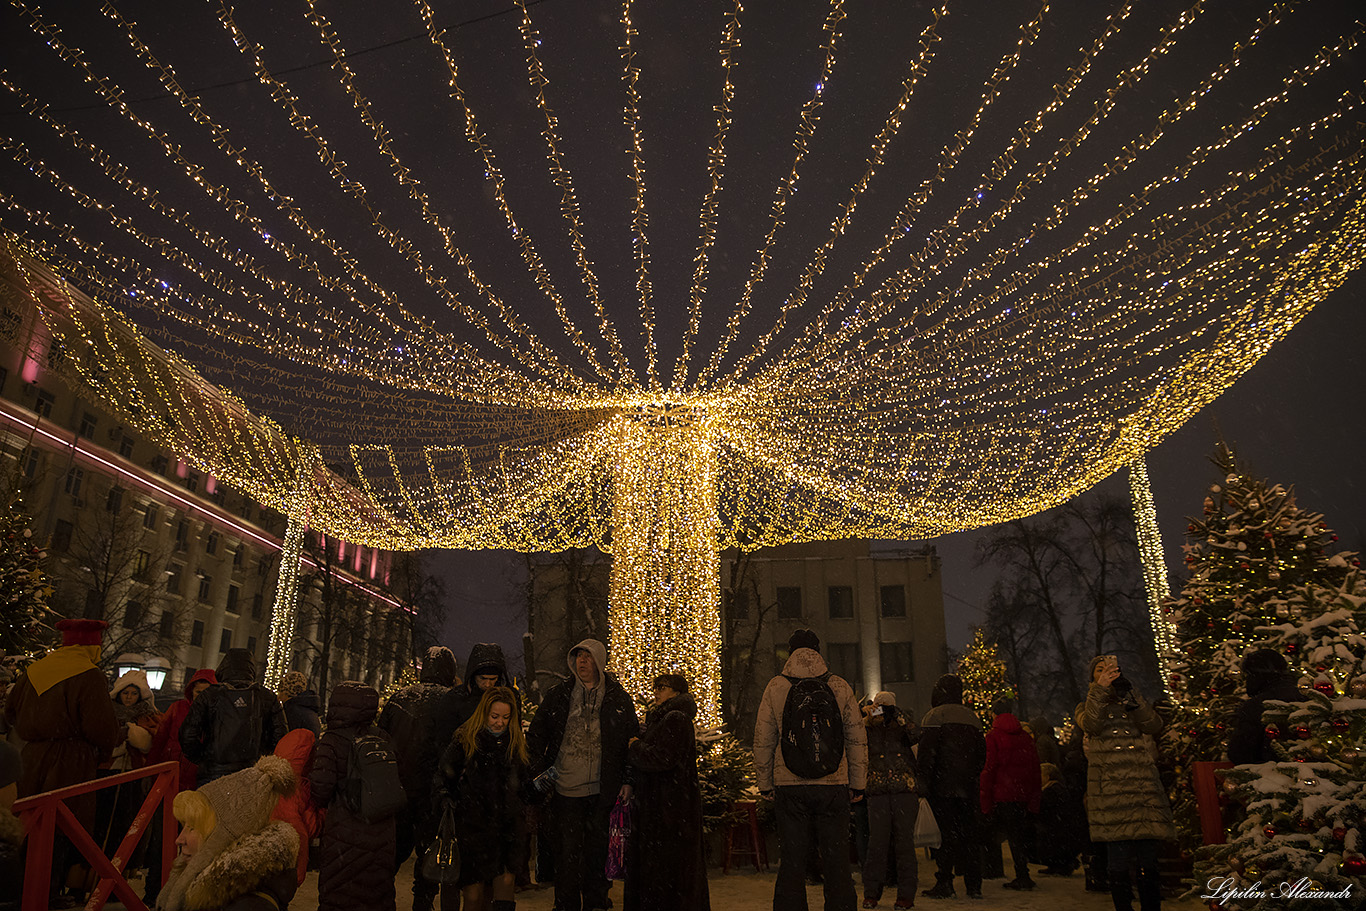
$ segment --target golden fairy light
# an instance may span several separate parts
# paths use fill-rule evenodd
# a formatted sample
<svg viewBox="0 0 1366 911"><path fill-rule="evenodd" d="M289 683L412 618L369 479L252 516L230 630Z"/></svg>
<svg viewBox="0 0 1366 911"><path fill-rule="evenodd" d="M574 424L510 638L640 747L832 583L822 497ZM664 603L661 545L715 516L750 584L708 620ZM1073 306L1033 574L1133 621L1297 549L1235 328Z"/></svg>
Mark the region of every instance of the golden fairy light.
<svg viewBox="0 0 1366 911"><path fill-rule="evenodd" d="M753 99L745 44L770 40L738 0L706 20L718 55L689 88L715 97L685 287L656 286L662 246L650 121L652 8L622 0L610 71L621 114L605 144L618 153L634 300L613 302L585 202L556 62L564 32L544 29L521 0L498 26L523 80L491 99L476 91L458 34L428 0L412 0L413 38L436 84L403 86L440 107L481 178L493 220L525 280L495 282L466 200L452 205L416 165L409 111L377 102L376 71L356 58L369 39L310 1L293 26L316 38L337 91L320 93L256 40L248 11L221 4L188 46L172 46L110 4L73 34L101 42L98 56L77 45L58 21L65 12L12 0L8 21L44 62L0 72L0 89L19 110L0 139L11 177L0 184L4 257L28 287L88 393L193 464L290 517L270 642L270 675L286 666L303 528L372 547L554 550L595 544L613 553L609 642L615 665L637 696L664 669L692 677L707 724L719 721L719 549L856 536L918 539L1035 514L1129 465L1151 600L1165 587L1142 454L1220 394L1366 257L1365 92L1349 63L1364 34L1358 23L1279 2L1243 26L1196 3L1171 17L1129 1L1073 25L1095 7L1039 3L1020 15L976 86L953 83L955 105L935 104L978 23L959 5L899 10L903 53L863 136L839 118L850 42L877 12L827 0L791 57L808 61L777 173L756 190L767 203L751 237L722 237L726 201L741 180L732 142ZM236 122L232 98L187 87L196 41L249 71L250 115L302 143L309 161L278 159ZM806 257L791 255L811 173L841 181ZM534 149L498 144L515 98L534 129ZM929 118L954 118L947 141L927 155L911 152ZM98 127L52 93L61 76L104 116ZM831 129L863 159L845 174L827 160ZM291 194L304 166L325 207ZM159 107L129 101L150 79L167 97ZM726 286L717 251L744 258ZM1169 648L1164 618L1152 615L1158 650ZM526 210L540 200L556 218Z"/></svg>

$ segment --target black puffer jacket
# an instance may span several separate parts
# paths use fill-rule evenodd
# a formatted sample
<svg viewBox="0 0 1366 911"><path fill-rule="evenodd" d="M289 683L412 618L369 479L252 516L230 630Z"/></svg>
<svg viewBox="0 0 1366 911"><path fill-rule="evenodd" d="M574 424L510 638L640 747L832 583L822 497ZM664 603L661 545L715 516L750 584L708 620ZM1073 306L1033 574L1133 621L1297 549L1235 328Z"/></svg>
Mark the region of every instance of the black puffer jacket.
<svg viewBox="0 0 1366 911"><path fill-rule="evenodd" d="M318 695L311 690L305 690L283 702L283 709L287 724L288 730L306 729L312 732L316 738L321 735L321 705Z"/></svg>
<svg viewBox="0 0 1366 911"><path fill-rule="evenodd" d="M436 731L440 709L450 693L455 679L455 659L449 649L437 646L429 649L423 662L418 683L398 691L389 698L379 716L378 725L390 735L398 761L399 773L407 796L409 811L421 811L429 807L433 776L436 771L438 758L447 743L438 741Z"/></svg>
<svg viewBox="0 0 1366 911"><path fill-rule="evenodd" d="M444 753L440 763L440 772L446 791L452 798L457 818L457 831L461 855L460 886L487 882L507 870L518 871L526 860L524 836L528 831L523 795L529 782L526 764L508 757L508 732L496 736L483 729L476 736L477 748L472 756L467 754L459 739L453 740Z"/></svg>
<svg viewBox="0 0 1366 911"><path fill-rule="evenodd" d="M985 742L980 720L973 711L962 705L962 682L955 675L944 675L936 684L932 694L932 709L923 718L918 764L926 794L933 799L956 797L978 800L980 775L985 764Z"/></svg>
<svg viewBox="0 0 1366 911"><path fill-rule="evenodd" d="M251 766L262 756L270 754L288 729L277 694L256 682L256 661L247 649L235 648L226 652L216 672L218 683L205 690L192 703L178 734L183 756L198 766L198 780L200 784Z"/></svg>
<svg viewBox="0 0 1366 911"><path fill-rule="evenodd" d="M1242 665L1248 696L1235 711L1228 743L1228 759L1235 764L1261 763L1276 760L1276 756L1266 736L1262 716L1266 701L1303 702L1308 700L1308 696L1297 684L1297 677L1288 671L1288 666L1284 658L1274 651L1264 649L1248 654Z"/></svg>
<svg viewBox="0 0 1366 911"><path fill-rule="evenodd" d="M449 744L455 732L474 712L483 696L483 691L478 686L475 679L479 674L498 674L498 680L494 685L514 689L508 675L505 656L501 647L495 643L478 643L473 646L465 668L465 680L459 685L453 686L442 702L438 714L435 736L439 754Z"/></svg>
<svg viewBox="0 0 1366 911"><path fill-rule="evenodd" d="M701 796L698 781L694 721L698 710L690 693L683 693L650 710L641 737L628 748L635 789L634 833L627 843L627 867L624 902L625 911L707 911L710 907L703 845Z"/></svg>
<svg viewBox="0 0 1366 911"><path fill-rule="evenodd" d="M372 725L378 708L378 693L370 686L348 680L337 685L332 692L327 712L327 729L315 748L313 769L308 775L313 802L327 813L321 838L319 908L325 911L349 911L360 908L393 911L395 904L396 825L394 818L368 824L353 813L342 798L341 787L347 776L351 746L356 737Z"/></svg>

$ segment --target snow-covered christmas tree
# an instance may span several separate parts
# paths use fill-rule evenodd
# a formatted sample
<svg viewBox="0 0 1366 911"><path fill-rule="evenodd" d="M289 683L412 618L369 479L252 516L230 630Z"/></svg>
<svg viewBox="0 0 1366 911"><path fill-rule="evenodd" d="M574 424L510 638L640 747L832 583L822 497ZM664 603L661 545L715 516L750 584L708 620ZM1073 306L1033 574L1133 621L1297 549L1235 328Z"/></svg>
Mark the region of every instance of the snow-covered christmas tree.
<svg viewBox="0 0 1366 911"><path fill-rule="evenodd" d="M1212 898L1210 907L1254 911L1289 909L1361 908L1366 891L1366 758L1361 750L1366 740L1366 674L1348 678L1344 694L1326 673L1316 679L1305 703L1268 702L1263 717L1279 761L1234 767L1226 773L1224 786L1231 799L1244 805L1245 814L1228 843L1199 850L1194 881Z"/></svg>
<svg viewBox="0 0 1366 911"><path fill-rule="evenodd" d="M29 518L23 511L21 500L17 493L10 493L0 517L0 654L26 654L36 646L48 615L48 599L53 592L40 565L46 554L34 541Z"/></svg>
<svg viewBox="0 0 1366 911"><path fill-rule="evenodd" d="M1005 662L999 657L996 644L987 638L980 627L974 629L974 637L957 665L957 674L963 680L964 704L973 709L988 727L993 722L992 705L1000 699L1015 699L1018 693L1010 680Z"/></svg>
<svg viewBox="0 0 1366 911"><path fill-rule="evenodd" d="M1298 507L1293 491L1250 476L1237 465L1229 449L1221 444L1214 459L1223 481L1211 486L1200 517L1189 521L1185 559L1190 575L1180 595L1165 606L1175 626L1177 653L1169 663L1170 679L1180 701L1161 744L1177 773L1171 797L1185 848L1198 844L1197 810L1189 772L1194 761L1223 759L1230 715L1245 695L1239 669L1244 655L1258 647L1279 650L1307 688L1317 683L1338 691L1359 673L1366 646L1361 630L1366 627L1366 586L1355 553L1332 553L1335 536L1321 515Z"/></svg>

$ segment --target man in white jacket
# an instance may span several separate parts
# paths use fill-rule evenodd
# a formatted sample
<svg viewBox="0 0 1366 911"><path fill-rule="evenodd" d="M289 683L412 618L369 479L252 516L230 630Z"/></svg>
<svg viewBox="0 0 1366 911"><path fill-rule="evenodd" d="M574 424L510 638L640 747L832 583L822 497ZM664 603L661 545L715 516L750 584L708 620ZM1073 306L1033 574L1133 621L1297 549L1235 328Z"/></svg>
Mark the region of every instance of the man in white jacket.
<svg viewBox="0 0 1366 911"><path fill-rule="evenodd" d="M813 844L819 847L826 911L854 911L856 894L849 867L849 838L850 804L863 799L867 767L866 730L852 689L846 681L831 673L819 652L820 640L809 628L795 631L789 640L790 655L781 673L770 680L761 702L755 727L754 756L758 789L774 795L781 859L774 894L773 911L807 911L805 872ZM798 684L807 692L813 688L805 682L810 679L824 680L833 696L839 719L828 719L842 728L843 752L834 770L820 777L804 777L788 767L803 737L784 731L784 715L790 691ZM779 745L787 739L787 759ZM811 704L819 705L822 697L819 692Z"/></svg>

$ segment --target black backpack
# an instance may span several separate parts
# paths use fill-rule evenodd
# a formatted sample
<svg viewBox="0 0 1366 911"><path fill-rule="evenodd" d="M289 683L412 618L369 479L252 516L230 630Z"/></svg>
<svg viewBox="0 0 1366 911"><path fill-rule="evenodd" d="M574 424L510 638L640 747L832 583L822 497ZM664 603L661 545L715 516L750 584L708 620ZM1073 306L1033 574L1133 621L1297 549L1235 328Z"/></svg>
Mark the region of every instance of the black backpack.
<svg viewBox="0 0 1366 911"><path fill-rule="evenodd" d="M791 685L783 710L781 746L784 763L791 772L803 779L817 779L835 773L844 755L844 730L839 704L828 682L829 672L819 677L787 678Z"/></svg>
<svg viewBox="0 0 1366 911"><path fill-rule="evenodd" d="M407 800L399 775L397 760L388 736L378 727L370 726L356 737L351 744L346 777L341 792L346 805L364 822L373 823L392 817L406 806Z"/></svg>
<svg viewBox="0 0 1366 911"><path fill-rule="evenodd" d="M223 685L214 706L213 727L211 735L212 753L211 762L219 766L236 766L244 768L254 763L261 755L261 744L264 722L260 694L256 685L239 688L229 685Z"/></svg>

